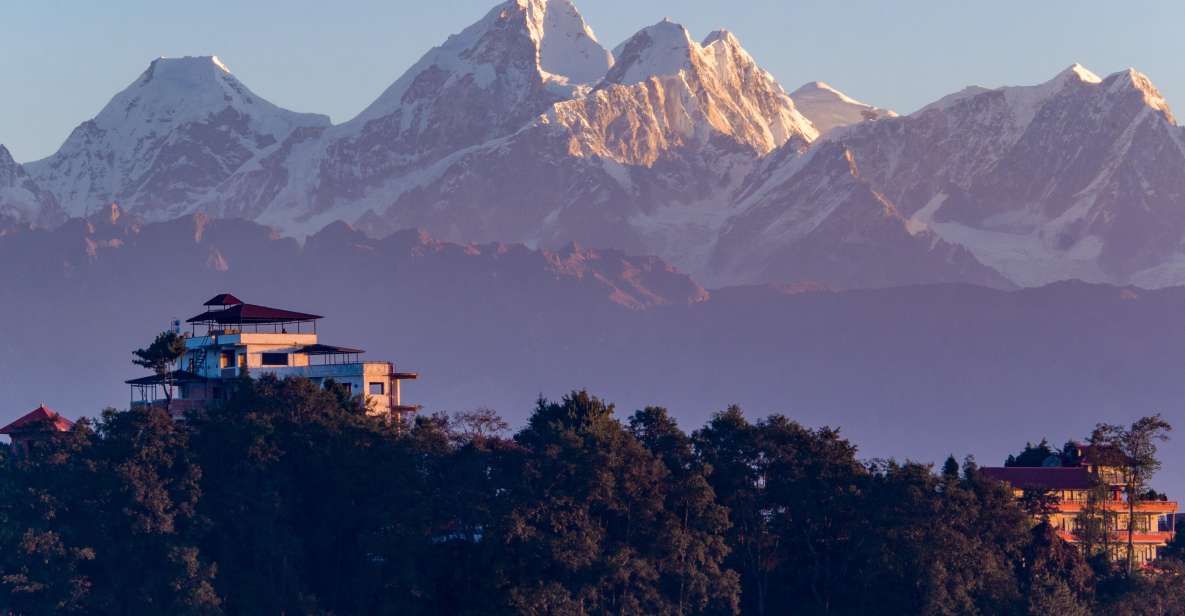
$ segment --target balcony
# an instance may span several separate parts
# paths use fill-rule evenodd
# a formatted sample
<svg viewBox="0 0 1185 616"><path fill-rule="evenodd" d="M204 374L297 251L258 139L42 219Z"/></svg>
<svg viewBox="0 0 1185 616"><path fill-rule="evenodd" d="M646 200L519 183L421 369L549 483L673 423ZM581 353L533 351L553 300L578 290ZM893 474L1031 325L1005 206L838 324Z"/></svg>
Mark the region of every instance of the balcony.
<svg viewBox="0 0 1185 616"><path fill-rule="evenodd" d="M187 412L202 410L206 408L208 400L173 399L169 405L169 412L175 418L184 416ZM141 401L131 401L131 409L151 407L165 408L167 402L163 399L149 402Z"/></svg>
<svg viewBox="0 0 1185 616"><path fill-rule="evenodd" d="M194 349L212 346L221 345L266 344L295 345L303 346L317 343L317 335L313 333L287 333L223 331L206 336L186 336L185 340L187 349Z"/></svg>
<svg viewBox="0 0 1185 616"><path fill-rule="evenodd" d="M1133 536L1133 542L1137 544L1151 544L1158 545L1166 543L1173 539L1174 533L1169 531L1143 532L1137 531ZM1110 543L1122 544L1127 542L1127 530L1114 530L1110 532ZM1078 539L1073 532L1058 529L1057 533L1059 537L1066 541L1071 543L1078 542Z"/></svg>
<svg viewBox="0 0 1185 616"><path fill-rule="evenodd" d="M1135 512L1165 514L1178 512L1178 503L1174 501L1141 501L1135 505ZM1087 503L1080 501L1064 501L1056 504L1056 511L1064 513L1077 513L1087 508ZM1124 512L1128 511L1128 503L1123 500L1112 500L1103 504L1103 508L1108 511Z"/></svg>

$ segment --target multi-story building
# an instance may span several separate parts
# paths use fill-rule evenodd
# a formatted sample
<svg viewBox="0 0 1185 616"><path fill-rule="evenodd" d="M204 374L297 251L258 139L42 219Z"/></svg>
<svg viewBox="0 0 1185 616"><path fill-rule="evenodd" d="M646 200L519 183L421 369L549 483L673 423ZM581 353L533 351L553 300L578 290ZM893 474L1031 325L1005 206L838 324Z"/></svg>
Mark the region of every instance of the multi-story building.
<svg viewBox="0 0 1185 616"><path fill-rule="evenodd" d="M316 327L322 316L246 303L229 294L220 294L205 303L205 311L185 321L185 327L177 321L173 327L185 339L185 352L178 369L166 375L153 375L127 381L132 391L132 404L163 404L162 394L167 387L172 392L171 411L177 413L206 406L211 401L224 399L230 392L229 382L246 373L252 376L272 374L280 378L304 377L318 384L335 382L363 397L372 413L399 417L419 409L402 403L400 382L418 378L415 373L397 371L392 361L362 361L363 350L319 343Z"/></svg>
<svg viewBox="0 0 1185 616"><path fill-rule="evenodd" d="M979 469L983 476L1007 483L1019 499L1028 491L1052 496L1047 515L1049 522L1063 539L1085 549L1088 542L1094 550L1107 550L1114 561L1126 560L1129 528L1134 528L1133 540L1136 565L1142 566L1156 559L1159 550L1173 538L1178 504L1161 496L1136 499L1134 513L1129 510L1128 496L1125 492L1125 468L1115 455L1105 456L1090 446L1080 445L1070 458L1074 462L1068 465L1056 456L1043 467L987 467Z"/></svg>

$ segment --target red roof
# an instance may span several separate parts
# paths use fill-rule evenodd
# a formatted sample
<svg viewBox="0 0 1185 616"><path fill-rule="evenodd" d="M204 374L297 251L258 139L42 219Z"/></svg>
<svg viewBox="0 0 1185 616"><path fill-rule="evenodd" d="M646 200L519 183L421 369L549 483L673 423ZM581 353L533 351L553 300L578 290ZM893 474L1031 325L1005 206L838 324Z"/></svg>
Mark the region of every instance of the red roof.
<svg viewBox="0 0 1185 616"><path fill-rule="evenodd" d="M316 315L250 304L238 304L224 310L218 310L202 313L186 320L190 323L210 323L226 325L235 324L259 324L286 323L316 320L324 317Z"/></svg>
<svg viewBox="0 0 1185 616"><path fill-rule="evenodd" d="M62 417L57 413L42 405L29 413L0 429L0 434L10 434L33 431L51 431L64 432L69 430L74 423Z"/></svg>
<svg viewBox="0 0 1185 616"><path fill-rule="evenodd" d="M222 293L212 298L203 304L205 306L228 306L242 304L243 302L233 295L228 293Z"/></svg>
<svg viewBox="0 0 1185 616"><path fill-rule="evenodd" d="M1008 483L1016 489L1035 489L1058 490L1088 489L1096 485L1096 480L1086 467L984 467L979 469L981 474L987 478Z"/></svg>

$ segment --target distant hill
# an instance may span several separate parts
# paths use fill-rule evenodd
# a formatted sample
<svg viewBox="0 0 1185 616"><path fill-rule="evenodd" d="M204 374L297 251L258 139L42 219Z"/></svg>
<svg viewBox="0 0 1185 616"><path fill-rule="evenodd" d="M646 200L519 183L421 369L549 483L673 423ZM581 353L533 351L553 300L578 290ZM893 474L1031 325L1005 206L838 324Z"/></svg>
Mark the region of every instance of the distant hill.
<svg viewBox="0 0 1185 616"><path fill-rule="evenodd" d="M0 319L6 326L0 341L0 374L5 375L0 420L12 419L43 402L71 417L126 403L125 379L138 375L129 354L174 319L195 315L205 298L226 290L252 302L325 314L319 330L326 342L359 347L423 376L406 387L405 398L437 411L490 406L521 423L539 393L554 397L582 386L628 408L660 402L690 427L735 401L757 414L781 410L811 425L837 425L864 447L863 456L912 455L938 460L950 453L973 452L994 463L1023 439L1083 437L1098 420L1118 421L1159 411L1178 423L1184 415L1185 288L1150 291L1077 282L1011 292L954 284L836 292L819 285L733 287L708 291L661 260L581 248L545 252L511 244L468 245L440 242L408 230L377 241L336 223L301 244L254 223L192 217L144 225L114 210L88 221L74 220L53 231L16 228L0 236ZM1185 448L1169 445L1159 485L1173 493L1185 492L1185 480L1173 470L1185 462Z"/></svg>

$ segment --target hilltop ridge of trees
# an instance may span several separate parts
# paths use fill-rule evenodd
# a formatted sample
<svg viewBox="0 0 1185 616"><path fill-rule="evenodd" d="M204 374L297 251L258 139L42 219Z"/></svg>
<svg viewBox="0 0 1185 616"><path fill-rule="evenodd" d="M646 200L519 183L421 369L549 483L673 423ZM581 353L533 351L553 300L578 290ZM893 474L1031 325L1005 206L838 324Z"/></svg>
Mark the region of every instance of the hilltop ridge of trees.
<svg viewBox="0 0 1185 616"><path fill-rule="evenodd" d="M938 473L929 464L859 460L856 447L833 428L808 428L778 414L754 421L734 406L688 434L665 408L649 407L622 418L612 406L583 391L556 401L539 400L527 425L515 433L492 411L422 416L402 425L369 416L360 400L341 387L265 377L240 380L230 401L177 422L161 409L112 410L22 454L0 445L0 613L25 614L755 614L1185 614L1185 550L1174 544L1152 574L1125 575L1115 564L1091 562L1026 513L1004 485L981 478L973 460L949 460Z"/></svg>

